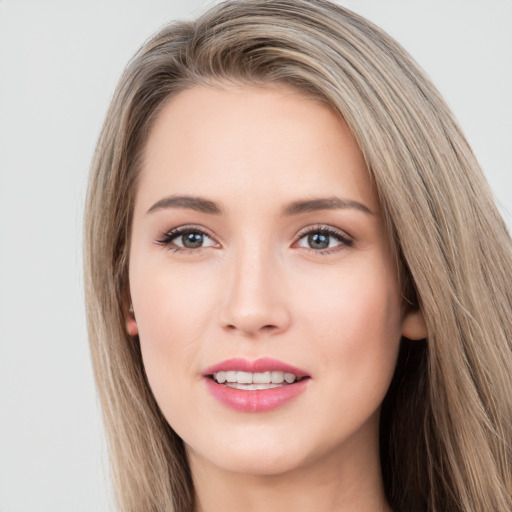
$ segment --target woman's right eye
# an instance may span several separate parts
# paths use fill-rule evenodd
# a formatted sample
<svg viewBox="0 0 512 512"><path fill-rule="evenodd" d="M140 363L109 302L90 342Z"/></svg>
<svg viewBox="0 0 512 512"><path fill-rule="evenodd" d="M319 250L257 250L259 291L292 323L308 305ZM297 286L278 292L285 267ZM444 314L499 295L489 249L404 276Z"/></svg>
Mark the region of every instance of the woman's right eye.
<svg viewBox="0 0 512 512"><path fill-rule="evenodd" d="M160 239L156 242L160 245L166 246L175 251L182 251L200 249L207 247L214 247L218 244L207 234L205 232L198 229L184 228L177 228L168 232Z"/></svg>

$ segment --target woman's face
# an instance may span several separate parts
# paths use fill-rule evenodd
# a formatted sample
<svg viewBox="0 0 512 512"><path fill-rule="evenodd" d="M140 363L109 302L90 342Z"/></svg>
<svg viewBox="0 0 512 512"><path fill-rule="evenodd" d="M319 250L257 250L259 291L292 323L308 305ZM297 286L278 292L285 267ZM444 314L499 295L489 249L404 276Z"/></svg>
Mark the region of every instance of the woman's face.
<svg viewBox="0 0 512 512"><path fill-rule="evenodd" d="M196 87L178 94L165 105L148 138L136 197L130 253L129 279L135 319L127 315L127 330L139 334L144 365L152 391L167 421L184 441L192 464L251 474L277 474L325 460L360 461L377 446L379 408L393 375L401 334L419 338L420 313L403 314L395 261L387 238L375 190L371 185L364 159L345 122L330 109L283 86L266 87L232 86L220 88Z"/></svg>

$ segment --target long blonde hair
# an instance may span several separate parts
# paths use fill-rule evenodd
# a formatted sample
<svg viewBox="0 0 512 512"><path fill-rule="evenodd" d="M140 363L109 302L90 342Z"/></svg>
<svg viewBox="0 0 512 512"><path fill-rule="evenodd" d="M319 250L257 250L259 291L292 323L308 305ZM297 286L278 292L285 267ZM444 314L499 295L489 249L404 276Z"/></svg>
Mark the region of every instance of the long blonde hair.
<svg viewBox="0 0 512 512"><path fill-rule="evenodd" d="M403 339L397 369L383 407L381 422L381 457L387 498L395 511L470 512L512 511L512 243L474 156L449 109L432 84L407 53L384 32L354 13L323 0L243 0L221 3L193 22L172 23L146 42L127 67L116 90L97 147L91 171L85 219L85 273L89 338L111 454L113 482L122 512L194 511L194 489L182 442L162 416L146 380L137 337L130 337L125 329L131 220L141 152L155 117L170 96L195 85L216 84L227 80L254 84L285 83L339 111L349 125L360 146L377 189L390 236L395 247L408 307L421 307L428 328L428 340L418 343Z"/></svg>

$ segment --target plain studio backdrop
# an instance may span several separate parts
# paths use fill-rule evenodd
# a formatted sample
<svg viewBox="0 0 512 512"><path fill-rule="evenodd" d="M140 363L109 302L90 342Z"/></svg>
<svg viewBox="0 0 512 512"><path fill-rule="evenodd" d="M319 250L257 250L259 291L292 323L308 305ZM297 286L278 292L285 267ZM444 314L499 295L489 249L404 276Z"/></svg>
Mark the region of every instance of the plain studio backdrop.
<svg viewBox="0 0 512 512"><path fill-rule="evenodd" d="M106 451L86 337L82 280L81 228L88 169L103 119L117 80L129 58L148 36L172 19L193 17L215 2L200 0L44 0L0 0L0 497L0 512L113 512ZM492 186L509 227L512 223L512 2L508 0L349 0L339 2L375 22L402 43L432 78L456 114Z"/></svg>

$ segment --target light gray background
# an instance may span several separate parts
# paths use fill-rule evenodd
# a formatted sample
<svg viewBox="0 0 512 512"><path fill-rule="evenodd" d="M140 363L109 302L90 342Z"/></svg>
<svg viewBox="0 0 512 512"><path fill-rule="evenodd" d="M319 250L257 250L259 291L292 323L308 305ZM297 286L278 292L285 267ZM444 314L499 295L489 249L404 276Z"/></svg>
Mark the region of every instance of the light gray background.
<svg viewBox="0 0 512 512"><path fill-rule="evenodd" d="M89 162L111 94L122 69L137 47L154 31L171 19L193 16L215 2L175 0L60 0L0 0L0 512L87 512L112 511L104 443L86 339L81 270L81 220ZM383 26L409 50L433 79L457 115L491 183L510 227L512 215L512 2L508 0L350 0L339 2Z"/></svg>

